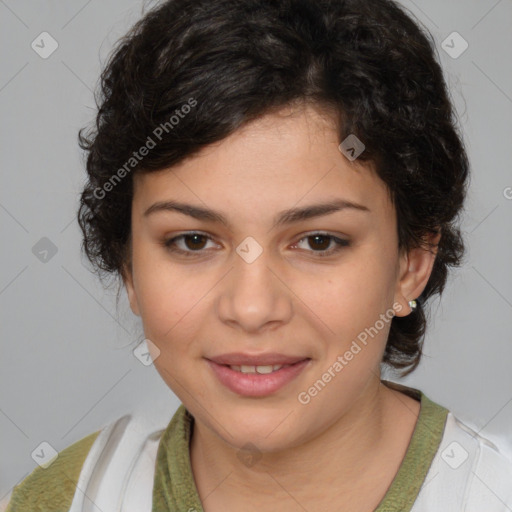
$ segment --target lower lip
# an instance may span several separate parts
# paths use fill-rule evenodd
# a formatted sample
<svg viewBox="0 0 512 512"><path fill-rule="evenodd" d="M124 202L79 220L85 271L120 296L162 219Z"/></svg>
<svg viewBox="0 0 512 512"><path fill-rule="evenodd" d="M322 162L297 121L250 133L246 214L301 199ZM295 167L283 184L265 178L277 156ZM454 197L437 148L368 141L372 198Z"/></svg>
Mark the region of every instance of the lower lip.
<svg viewBox="0 0 512 512"><path fill-rule="evenodd" d="M300 374L311 360L307 359L294 364L280 369L268 374L261 374L255 373L247 374L233 370L228 366L220 365L210 360L206 360L221 383L235 393L245 396L254 397L260 397L269 395L276 392L287 384Z"/></svg>

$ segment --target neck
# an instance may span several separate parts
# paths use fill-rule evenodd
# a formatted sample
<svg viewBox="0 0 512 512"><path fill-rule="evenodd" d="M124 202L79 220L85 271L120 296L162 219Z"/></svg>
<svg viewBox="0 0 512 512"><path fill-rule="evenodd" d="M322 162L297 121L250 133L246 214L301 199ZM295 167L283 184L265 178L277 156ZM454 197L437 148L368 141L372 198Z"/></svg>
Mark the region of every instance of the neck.
<svg viewBox="0 0 512 512"><path fill-rule="evenodd" d="M272 503L276 504L274 491L281 488L281 493L289 502L290 496L300 496L305 501L313 500L318 504L318 497L303 496L306 488L327 498L335 493L339 495L353 496L356 488L362 490L361 483L366 482L373 486L375 472L382 474L379 464L380 457L391 450L397 450L399 458L395 461L387 483L383 483L385 490L398 469L414 427L417 414L413 422L402 428L401 434L405 434L406 445L399 445L397 439L391 440L387 433L397 429L397 407L401 401L394 391L381 384L380 379L373 379L350 410L322 433L304 443L287 450L264 454L254 466L247 467L237 456L237 450L220 439L204 425L195 423L191 443L191 463L200 495L204 501L208 495L208 503L261 502L267 494ZM217 509L213 505L209 510ZM404 400L400 407L404 408Z"/></svg>

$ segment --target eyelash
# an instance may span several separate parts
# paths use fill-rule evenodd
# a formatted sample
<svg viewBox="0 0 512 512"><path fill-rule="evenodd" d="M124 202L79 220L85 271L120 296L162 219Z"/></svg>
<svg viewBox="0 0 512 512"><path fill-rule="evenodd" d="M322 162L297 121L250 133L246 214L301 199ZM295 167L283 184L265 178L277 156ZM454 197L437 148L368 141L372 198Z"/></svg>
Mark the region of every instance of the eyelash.
<svg viewBox="0 0 512 512"><path fill-rule="evenodd" d="M320 258L330 256L340 251L344 248L350 246L349 240L341 239L334 236L328 233L322 232L312 232L298 241L297 244L311 237L317 236L321 236L325 238L328 238L335 242L336 246L330 249L322 251L310 251ZM195 254L200 255L205 249L194 251L185 251L176 247L176 241L187 236L199 235L206 238L208 240L212 240L212 238L204 233L191 231L163 241L164 247L173 253L177 253L185 256L186 257L193 257Z"/></svg>

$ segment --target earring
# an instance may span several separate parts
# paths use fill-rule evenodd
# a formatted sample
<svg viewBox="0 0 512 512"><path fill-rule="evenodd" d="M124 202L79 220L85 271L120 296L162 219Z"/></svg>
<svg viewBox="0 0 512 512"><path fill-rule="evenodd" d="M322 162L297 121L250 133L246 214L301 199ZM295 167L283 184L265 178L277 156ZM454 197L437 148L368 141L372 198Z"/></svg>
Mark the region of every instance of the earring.
<svg viewBox="0 0 512 512"><path fill-rule="evenodd" d="M408 303L411 309L411 312L413 312L415 311L417 307L417 303L416 300L410 300Z"/></svg>

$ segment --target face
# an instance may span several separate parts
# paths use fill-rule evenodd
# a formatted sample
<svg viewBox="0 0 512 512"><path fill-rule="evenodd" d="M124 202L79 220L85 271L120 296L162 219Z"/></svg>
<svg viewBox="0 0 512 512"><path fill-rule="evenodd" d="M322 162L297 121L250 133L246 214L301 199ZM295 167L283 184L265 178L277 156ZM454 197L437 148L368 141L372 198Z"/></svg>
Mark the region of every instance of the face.
<svg viewBox="0 0 512 512"><path fill-rule="evenodd" d="M379 369L393 313L401 317L410 313L408 300L418 297L427 282L433 260L427 253L399 254L396 215L386 187L371 168L350 161L340 152L333 118L310 106L295 110L288 107L249 124L221 142L202 149L201 153L171 168L134 176L134 197L132 207L132 265L124 279L133 313L140 315L158 372L195 418L196 422L236 448L249 442L266 452L292 447L317 436L353 410L379 378ZM283 212L330 204L331 208L304 210L303 215Z"/></svg>

